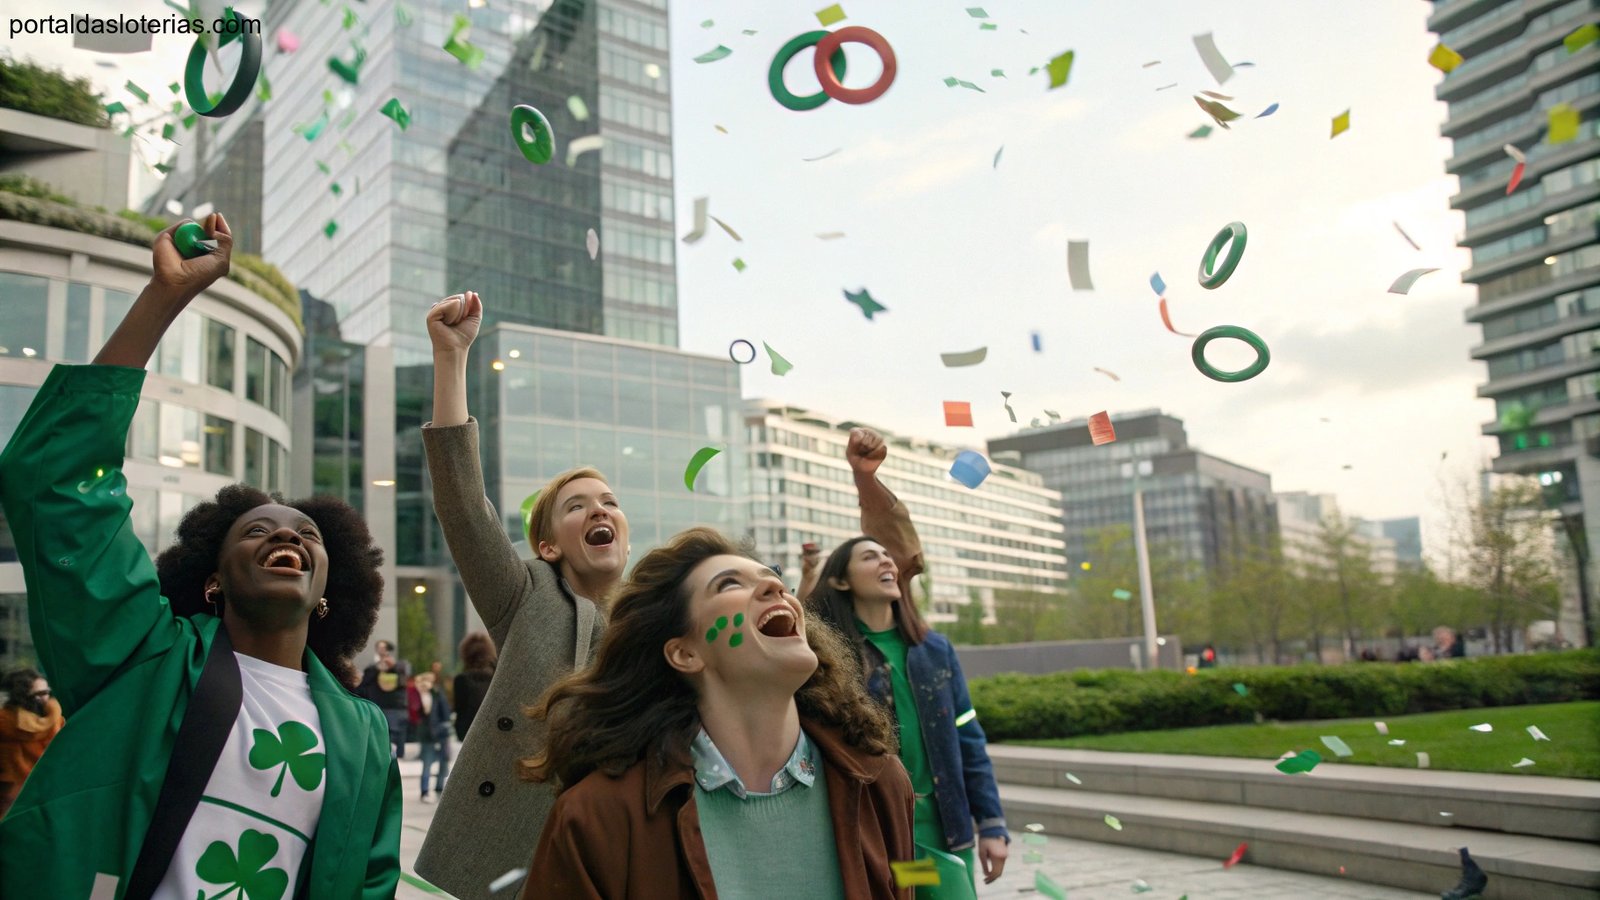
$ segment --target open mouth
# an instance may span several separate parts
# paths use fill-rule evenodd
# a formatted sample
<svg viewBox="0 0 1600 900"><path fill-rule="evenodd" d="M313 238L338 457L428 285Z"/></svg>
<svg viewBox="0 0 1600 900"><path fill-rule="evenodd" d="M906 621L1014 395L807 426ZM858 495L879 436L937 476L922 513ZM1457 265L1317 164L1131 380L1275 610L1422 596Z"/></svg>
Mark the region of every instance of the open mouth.
<svg viewBox="0 0 1600 900"><path fill-rule="evenodd" d="M794 613L788 606L780 605L772 608L762 615L756 624L757 630L764 636L774 638L785 638L798 636L798 620Z"/></svg>
<svg viewBox="0 0 1600 900"><path fill-rule="evenodd" d="M260 564L264 568L277 574L292 575L301 575L310 569L309 560L300 549L289 546L279 546L268 553Z"/></svg>
<svg viewBox="0 0 1600 900"><path fill-rule="evenodd" d="M585 543L593 547L601 547L608 546L614 541L615 533L611 526L602 524L590 529L584 536Z"/></svg>

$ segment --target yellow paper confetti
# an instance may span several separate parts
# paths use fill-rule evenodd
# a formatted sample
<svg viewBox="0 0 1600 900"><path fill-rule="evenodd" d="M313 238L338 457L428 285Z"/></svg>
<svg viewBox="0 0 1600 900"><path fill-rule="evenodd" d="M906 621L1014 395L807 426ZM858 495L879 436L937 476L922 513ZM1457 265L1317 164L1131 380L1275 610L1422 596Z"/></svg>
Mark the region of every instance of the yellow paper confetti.
<svg viewBox="0 0 1600 900"><path fill-rule="evenodd" d="M1330 139L1337 136L1343 132L1348 130L1350 126L1350 110L1348 110L1335 117L1332 121L1332 125Z"/></svg>
<svg viewBox="0 0 1600 900"><path fill-rule="evenodd" d="M904 888L919 886L939 886L941 882L935 861L930 858L910 861L892 861L891 866L894 873L897 887Z"/></svg>
<svg viewBox="0 0 1600 900"><path fill-rule="evenodd" d="M1548 135L1548 142L1553 145L1563 143L1577 137L1580 125L1580 115L1577 109L1566 103L1558 103L1548 111L1549 122Z"/></svg>
<svg viewBox="0 0 1600 900"><path fill-rule="evenodd" d="M846 15L841 5L837 3L833 5L817 11L815 14L820 24L826 27L845 19Z"/></svg>
<svg viewBox="0 0 1600 900"><path fill-rule="evenodd" d="M1432 50L1428 58L1429 64L1447 74L1452 71L1463 62L1463 57L1457 52L1441 43Z"/></svg>

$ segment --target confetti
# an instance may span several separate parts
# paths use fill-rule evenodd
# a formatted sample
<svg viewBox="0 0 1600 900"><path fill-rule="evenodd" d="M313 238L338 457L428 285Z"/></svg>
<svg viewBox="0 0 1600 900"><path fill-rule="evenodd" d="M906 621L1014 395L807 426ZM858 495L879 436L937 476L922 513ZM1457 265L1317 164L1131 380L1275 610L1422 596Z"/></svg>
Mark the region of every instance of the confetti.
<svg viewBox="0 0 1600 900"><path fill-rule="evenodd" d="M335 197L342 196L342 188L338 182L334 182L330 184L330 191Z"/></svg>
<svg viewBox="0 0 1600 900"><path fill-rule="evenodd" d="M1241 842L1228 859L1224 861L1223 865L1225 869L1231 868L1242 860L1248 848L1247 842Z"/></svg>
<svg viewBox="0 0 1600 900"><path fill-rule="evenodd" d="M271 86L265 71L263 69L259 76L257 91L257 97L260 102L268 102L272 97L272 91Z"/></svg>
<svg viewBox="0 0 1600 900"><path fill-rule="evenodd" d="M987 347L982 347L969 351L944 353L940 354L943 365L950 368L971 366L980 364L985 360L987 353Z"/></svg>
<svg viewBox="0 0 1600 900"><path fill-rule="evenodd" d="M703 447L695 453L687 465L684 475L684 481L686 488L692 492L694 488L694 483L701 470L710 460L721 452L720 448L712 447Z"/></svg>
<svg viewBox="0 0 1600 900"><path fill-rule="evenodd" d="M966 9L966 11L970 17L980 19L989 18L987 13L982 7L972 7Z"/></svg>
<svg viewBox="0 0 1600 900"><path fill-rule="evenodd" d="M982 88L971 82L958 79L952 76L948 76L943 80L947 87L951 87L960 86L974 91L986 93Z"/></svg>
<svg viewBox="0 0 1600 900"><path fill-rule="evenodd" d="M1044 832L1044 825L1037 823L1030 823L1023 826L1027 831L1035 833Z"/></svg>
<svg viewBox="0 0 1600 900"><path fill-rule="evenodd" d="M1030 337L1033 351L1037 353L1042 351L1041 334L1036 331L1031 333Z"/></svg>
<svg viewBox="0 0 1600 900"><path fill-rule="evenodd" d="M1548 110L1548 142L1553 145L1567 142L1579 136L1580 116L1578 110L1566 103L1558 103Z"/></svg>
<svg viewBox="0 0 1600 900"><path fill-rule="evenodd" d="M595 134L581 136L568 144L566 156L566 165L570 168L574 166L579 157L586 153L599 150L605 145L603 136Z"/></svg>
<svg viewBox="0 0 1600 900"><path fill-rule="evenodd" d="M1352 756L1353 752L1351 749L1343 740L1336 736L1321 736L1322 743L1337 756L1342 758Z"/></svg>
<svg viewBox="0 0 1600 900"><path fill-rule="evenodd" d="M1101 411L1089 417L1088 428L1092 443L1096 446L1113 442L1116 440L1115 430L1106 411Z"/></svg>
<svg viewBox="0 0 1600 900"><path fill-rule="evenodd" d="M1274 102L1254 118L1260 118L1269 116L1276 112L1279 108L1279 103Z"/></svg>
<svg viewBox="0 0 1600 900"><path fill-rule="evenodd" d="M1164 295L1166 288L1166 284L1159 274L1159 271L1151 274L1149 282L1152 289L1158 296Z"/></svg>
<svg viewBox="0 0 1600 900"><path fill-rule="evenodd" d="M715 23L713 19L708 19L700 22L700 27L707 29L713 27Z"/></svg>
<svg viewBox="0 0 1600 900"><path fill-rule="evenodd" d="M729 132L726 128L721 125L714 125L715 130L723 134L729 134Z"/></svg>
<svg viewBox="0 0 1600 900"><path fill-rule="evenodd" d="M1089 270L1088 257L1089 245L1087 241L1075 241L1069 240L1067 250L1067 265L1069 273L1069 279L1072 289L1076 291L1087 290L1094 290Z"/></svg>
<svg viewBox="0 0 1600 900"><path fill-rule="evenodd" d="M1213 130L1212 126L1203 125L1186 136L1191 139L1203 139L1209 136Z"/></svg>
<svg viewBox="0 0 1600 900"><path fill-rule="evenodd" d="M1187 338L1198 337L1194 334L1179 332L1173 325L1170 318L1167 298L1161 297L1159 303L1159 310L1164 326L1171 332L1176 335Z"/></svg>
<svg viewBox="0 0 1600 900"><path fill-rule="evenodd" d="M1136 879L1131 888L1133 893L1138 894L1147 893L1153 891L1152 887L1142 879Z"/></svg>
<svg viewBox="0 0 1600 900"><path fill-rule="evenodd" d="M1396 220L1393 224L1395 228L1406 241L1416 250L1421 251L1422 248L1408 235Z"/></svg>
<svg viewBox="0 0 1600 900"><path fill-rule="evenodd" d="M127 113L127 108L121 101L116 101L105 105L104 108L108 115L116 115L120 113Z"/></svg>
<svg viewBox="0 0 1600 900"><path fill-rule="evenodd" d="M842 151L842 147L841 147L820 156L808 158L802 158L802 162L811 162L820 161L831 157Z"/></svg>
<svg viewBox="0 0 1600 900"><path fill-rule="evenodd" d="M845 19L846 15L841 5L837 3L833 5L817 11L815 15L820 24L825 27L829 26Z"/></svg>
<svg viewBox="0 0 1600 900"><path fill-rule="evenodd" d="M730 265L738 272L741 273L747 268L747 264L740 258L735 258Z"/></svg>
<svg viewBox="0 0 1600 900"><path fill-rule="evenodd" d="M834 231L836 232L827 232L819 233L815 236L820 240L834 240L842 238L847 235L843 232Z"/></svg>
<svg viewBox="0 0 1600 900"><path fill-rule="evenodd" d="M1113 381L1120 382L1120 377L1108 370L1098 367L1093 367L1092 371L1098 372L1105 375L1113 380Z"/></svg>
<svg viewBox="0 0 1600 900"><path fill-rule="evenodd" d="M945 422L948 427L973 427L973 422L970 402L964 401L944 401L943 406Z"/></svg>
<svg viewBox="0 0 1600 900"><path fill-rule="evenodd" d="M1048 844L1048 838L1042 835L1036 834L1027 834L1021 836L1021 842L1025 844L1040 846Z"/></svg>
<svg viewBox="0 0 1600 900"><path fill-rule="evenodd" d="M1525 757L1524 757L1517 762L1513 764L1513 768L1521 768L1536 765L1535 761Z"/></svg>
<svg viewBox="0 0 1600 900"><path fill-rule="evenodd" d="M1155 60L1143 64L1141 68L1150 68L1160 64L1161 60Z"/></svg>
<svg viewBox="0 0 1600 900"><path fill-rule="evenodd" d="M707 212L709 200L706 196L694 199L693 216L693 226L690 232L681 238L682 242L689 244L693 244L700 240L705 234L707 221Z"/></svg>
<svg viewBox="0 0 1600 900"><path fill-rule="evenodd" d="M1205 96L1218 100L1234 100L1232 96L1220 94L1221 93L1206 90L1202 90L1200 93Z"/></svg>
<svg viewBox="0 0 1600 900"><path fill-rule="evenodd" d="M306 141L311 142L315 141L329 123L328 114L324 110L316 120L308 124L294 126L294 131L302 136Z"/></svg>
<svg viewBox="0 0 1600 900"><path fill-rule="evenodd" d="M1234 74L1233 68L1227 62L1216 46L1212 32L1208 32L1193 37L1193 42L1206 68L1218 84L1226 83Z"/></svg>
<svg viewBox="0 0 1600 900"><path fill-rule="evenodd" d="M1440 42L1433 48L1427 59L1428 63L1442 72L1448 74L1463 62L1463 58L1459 53Z"/></svg>
<svg viewBox="0 0 1600 900"><path fill-rule="evenodd" d="M908 861L891 861L897 887L904 889L917 886L937 886L941 883L935 860L929 858Z"/></svg>
<svg viewBox="0 0 1600 900"><path fill-rule="evenodd" d="M732 228L716 216L709 216L709 219L716 224L737 242L742 242L742 237Z"/></svg>
<svg viewBox="0 0 1600 900"><path fill-rule="evenodd" d="M489 888L490 893L495 893L518 882L526 877L528 871L524 868L516 868L505 873L490 883Z"/></svg>
<svg viewBox="0 0 1600 900"><path fill-rule="evenodd" d="M411 115L397 98L390 98L380 110L381 114L394 120L403 131L408 128L411 120Z"/></svg>
<svg viewBox="0 0 1600 900"><path fill-rule="evenodd" d="M1295 755L1287 757L1277 762L1275 767L1281 772L1288 774L1308 773L1322 762L1322 756L1313 750L1306 750Z"/></svg>
<svg viewBox="0 0 1600 900"><path fill-rule="evenodd" d="M1170 89L1178 86L1179 83L1173 82L1159 87L1155 89L1157 93L1158 92Z"/></svg>
<svg viewBox="0 0 1600 900"><path fill-rule="evenodd" d="M442 48L471 70L475 70L482 62L485 56L484 51L468 42L466 36L470 33L471 23L467 16L457 12L453 19L451 32Z"/></svg>
<svg viewBox="0 0 1600 900"><path fill-rule="evenodd" d="M1075 52L1070 50L1050 60L1046 67L1050 83L1047 89L1052 90L1063 86L1067 83Z"/></svg>
<svg viewBox="0 0 1600 900"><path fill-rule="evenodd" d="M1207 113L1217 124L1225 129L1231 128L1227 123L1240 118L1240 114L1230 109L1218 101L1210 100L1197 96L1193 98L1203 111Z"/></svg>
<svg viewBox="0 0 1600 900"><path fill-rule="evenodd" d="M1036 870L1034 888L1040 895L1051 900L1067 900L1066 890L1041 870Z"/></svg>
<svg viewBox="0 0 1600 900"><path fill-rule="evenodd" d="M771 374L781 377L793 368L793 364L791 363L769 345L763 341L763 347L769 356L771 363Z"/></svg>
<svg viewBox="0 0 1600 900"><path fill-rule="evenodd" d="M1406 741L1402 739L1392 739L1387 743L1392 746L1404 746L1406 743Z"/></svg>
<svg viewBox="0 0 1600 900"><path fill-rule="evenodd" d="M1330 139L1348 130L1350 126L1350 110L1347 110L1332 119Z"/></svg>
<svg viewBox="0 0 1600 900"><path fill-rule="evenodd" d="M1470 730L1481 733L1490 733L1494 730L1492 724L1488 723L1481 723L1470 727Z"/></svg>
<svg viewBox="0 0 1600 900"><path fill-rule="evenodd" d="M1430 767L1430 758L1428 753L1424 752L1417 752L1417 764L1418 768L1425 769Z"/></svg>
<svg viewBox="0 0 1600 900"><path fill-rule="evenodd" d="M1092 567L1090 561L1085 561L1080 564L1080 568L1084 571L1090 571Z"/></svg>
<svg viewBox="0 0 1600 900"><path fill-rule="evenodd" d="M1502 146L1508 156L1517 162L1521 163L1527 161L1524 152L1515 146L1509 143Z"/></svg>
<svg viewBox="0 0 1600 900"><path fill-rule="evenodd" d="M1248 696L1248 687L1242 683L1234 683L1232 686L1236 693L1237 693L1241 696Z"/></svg>
<svg viewBox="0 0 1600 900"><path fill-rule="evenodd" d="M1112 591L1112 598L1119 601L1126 601L1132 599L1132 593L1124 589L1119 588Z"/></svg>
<svg viewBox="0 0 1600 900"><path fill-rule="evenodd" d="M1104 823L1113 830L1120 831L1122 830L1122 824L1116 817L1109 814L1104 815Z"/></svg>
<svg viewBox="0 0 1600 900"><path fill-rule="evenodd" d="M1006 78L1003 69L991 69L991 77Z"/></svg>
<svg viewBox="0 0 1600 900"><path fill-rule="evenodd" d="M1072 773L1068 772L1069 773L1063 773L1063 777L1075 785L1081 785L1082 781ZM1083 566L1087 569L1089 563L1084 563Z"/></svg>
<svg viewBox="0 0 1600 900"><path fill-rule="evenodd" d="M1382 735L1386 735L1389 733L1387 724L1384 722L1378 721L1373 723L1378 734Z"/></svg>
<svg viewBox="0 0 1600 900"><path fill-rule="evenodd" d="M858 306L866 318L871 321L875 313L889 311L872 298L868 290L865 288L853 293L848 290L843 291L847 301Z"/></svg>
<svg viewBox="0 0 1600 900"><path fill-rule="evenodd" d="M1564 38L1563 43L1569 53L1576 53L1584 47L1600 39L1600 25L1589 23L1578 28Z"/></svg>
<svg viewBox="0 0 1600 900"><path fill-rule="evenodd" d="M573 118L580 122L586 121L589 117L589 110L586 103L582 97L578 95L570 95L567 100L567 106Z"/></svg>
<svg viewBox="0 0 1600 900"><path fill-rule="evenodd" d="M979 25L980 31L994 31L998 30L998 26L994 23L984 22Z"/></svg>
<svg viewBox="0 0 1600 900"><path fill-rule="evenodd" d="M142 102L149 102L149 96L147 92L131 80L128 80L125 86L126 90Z"/></svg>
<svg viewBox="0 0 1600 900"><path fill-rule="evenodd" d="M1014 423L1018 422L1014 411L1009 403L1011 392L1006 391L1002 391L1003 403L1005 409L1011 422Z"/></svg>
<svg viewBox="0 0 1600 900"><path fill-rule="evenodd" d="M359 46L355 46L352 61L348 63L337 57L330 57L327 61L327 67L346 82L352 85L358 85L360 70L366 60L366 51Z"/></svg>
<svg viewBox="0 0 1600 900"><path fill-rule="evenodd" d="M1402 294L1408 294L1416 281L1425 275L1438 270L1437 268L1422 268L1408 271L1395 280L1388 290L1389 293Z"/></svg>
<svg viewBox="0 0 1600 900"><path fill-rule="evenodd" d="M596 259L600 248L600 240L597 231L591 227L586 234L586 248L591 259L592 260Z"/></svg>
<svg viewBox="0 0 1600 900"><path fill-rule="evenodd" d="M991 468L988 462L981 454L969 450L959 453L953 463L949 473L954 479L970 489L976 490L991 472Z"/></svg>
<svg viewBox="0 0 1600 900"><path fill-rule="evenodd" d="M409 8L402 3L397 5L395 12L397 24L401 27L409 27L413 22L413 17Z"/></svg>
<svg viewBox="0 0 1600 900"><path fill-rule="evenodd" d="M1032 850L1025 850L1023 858L1025 864L1042 864L1044 856L1040 851Z"/></svg>
<svg viewBox="0 0 1600 900"><path fill-rule="evenodd" d="M1517 187L1520 183L1525 173L1526 166L1526 162L1517 162L1514 167L1507 184L1505 194L1509 195L1514 192Z"/></svg>
<svg viewBox="0 0 1600 900"><path fill-rule="evenodd" d="M520 510L524 536L528 535L531 529L531 520L532 512L541 491L537 490L525 498L521 505Z"/></svg>
<svg viewBox="0 0 1600 900"><path fill-rule="evenodd" d="M1538 726L1530 725L1526 729L1535 741L1549 741L1550 739L1542 731Z"/></svg>
<svg viewBox="0 0 1600 900"><path fill-rule="evenodd" d="M1002 145L996 152L993 158L992 167L993 169L997 169L1000 160L1004 150L1004 145Z"/></svg>
<svg viewBox="0 0 1600 900"><path fill-rule="evenodd" d="M323 232L328 239L332 239L338 228L337 223L333 220L329 220L323 228Z"/></svg>
<svg viewBox="0 0 1600 900"><path fill-rule="evenodd" d="M714 62L726 58L733 52L731 48L719 44L718 46L693 58L694 62L702 64Z"/></svg>

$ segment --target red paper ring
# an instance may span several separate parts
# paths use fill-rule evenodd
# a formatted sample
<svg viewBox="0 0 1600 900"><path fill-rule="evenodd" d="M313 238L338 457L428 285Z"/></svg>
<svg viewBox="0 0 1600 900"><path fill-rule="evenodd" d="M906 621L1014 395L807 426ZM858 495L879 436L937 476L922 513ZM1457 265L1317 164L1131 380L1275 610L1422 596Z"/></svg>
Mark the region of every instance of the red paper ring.
<svg viewBox="0 0 1600 900"><path fill-rule="evenodd" d="M897 66L895 54L885 38L877 32L862 26L850 26L831 33L817 42L814 60L814 69L825 94L846 104L864 104L880 98L891 86L896 76ZM854 89L845 88L830 67L828 61L842 44L847 42L863 43L878 53L882 62L883 70L879 80L866 88Z"/></svg>

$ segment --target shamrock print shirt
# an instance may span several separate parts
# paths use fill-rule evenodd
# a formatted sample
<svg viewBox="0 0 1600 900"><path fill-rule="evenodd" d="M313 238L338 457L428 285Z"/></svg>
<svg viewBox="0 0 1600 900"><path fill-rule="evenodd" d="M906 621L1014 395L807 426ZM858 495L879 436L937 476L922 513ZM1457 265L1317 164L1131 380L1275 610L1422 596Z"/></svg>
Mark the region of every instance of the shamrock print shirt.
<svg viewBox="0 0 1600 900"><path fill-rule="evenodd" d="M158 900L280 900L292 896L319 820L325 784L326 756L318 712L312 700L306 674L237 653L243 691L240 713L163 880L153 896Z"/></svg>

